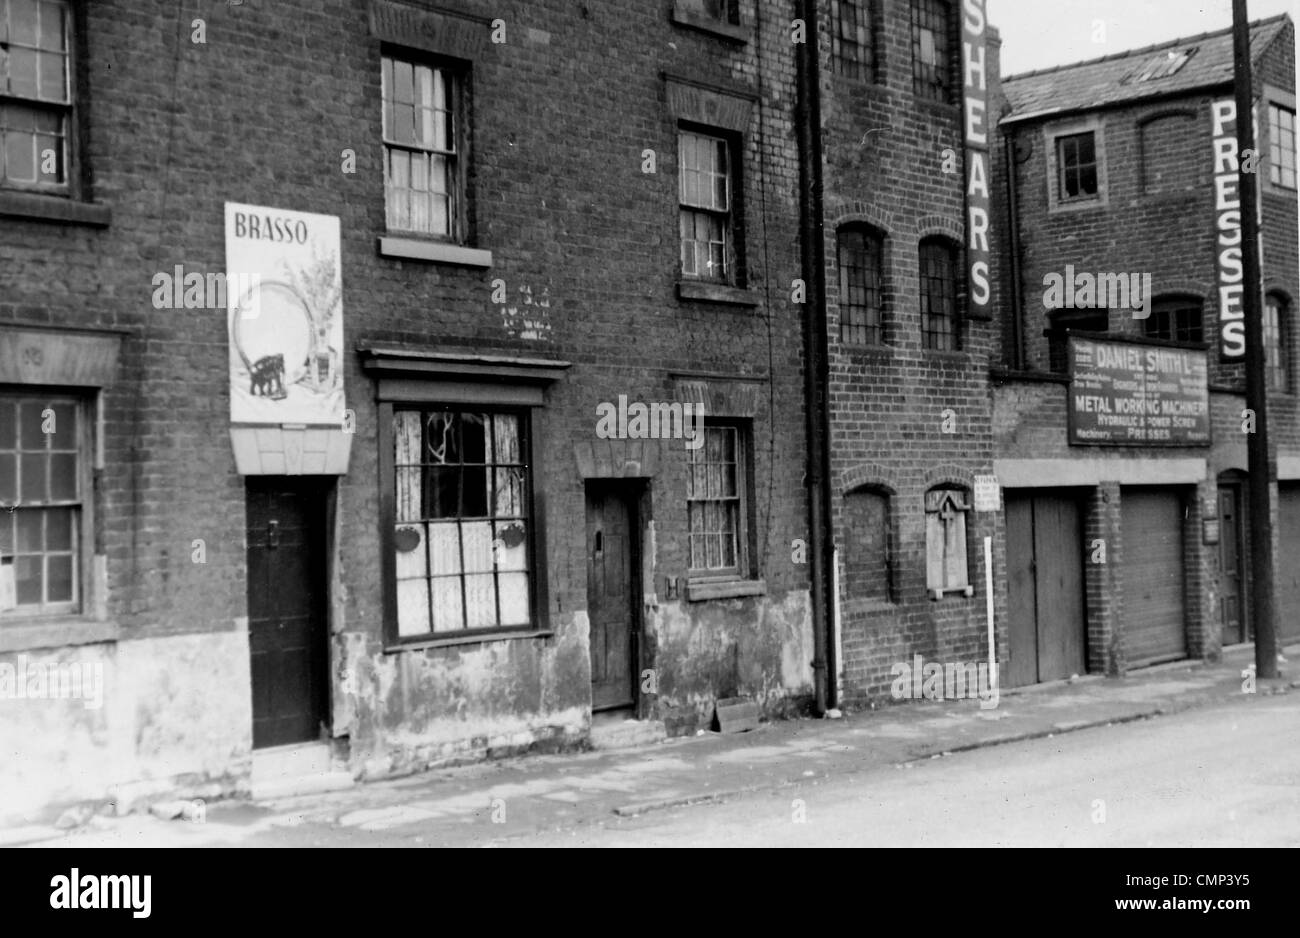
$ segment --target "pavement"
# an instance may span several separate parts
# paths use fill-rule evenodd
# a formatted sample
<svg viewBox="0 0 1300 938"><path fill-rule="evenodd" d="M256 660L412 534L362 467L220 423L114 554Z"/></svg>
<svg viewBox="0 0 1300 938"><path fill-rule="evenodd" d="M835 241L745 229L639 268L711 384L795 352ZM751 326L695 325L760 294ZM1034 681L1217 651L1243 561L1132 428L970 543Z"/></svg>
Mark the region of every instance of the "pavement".
<svg viewBox="0 0 1300 938"><path fill-rule="evenodd" d="M360 785L340 791L265 801L212 801L169 821L142 812L121 817L93 815L69 831L32 827L0 832L0 845L83 847L154 846L480 846L527 845L528 840L565 831L615 827L664 809L739 801L760 792L771 792L886 767L901 769L956 753L1224 704L1248 708L1263 698L1300 689L1300 645L1286 649L1279 679L1248 681L1243 672L1253 668L1253 648L1229 649L1218 663L1183 662L1135 671L1122 678L1090 676L1003 692L996 708L982 709L979 700L910 701L831 719L796 719L762 724L755 731L726 735L711 733L627 749L505 759Z"/></svg>

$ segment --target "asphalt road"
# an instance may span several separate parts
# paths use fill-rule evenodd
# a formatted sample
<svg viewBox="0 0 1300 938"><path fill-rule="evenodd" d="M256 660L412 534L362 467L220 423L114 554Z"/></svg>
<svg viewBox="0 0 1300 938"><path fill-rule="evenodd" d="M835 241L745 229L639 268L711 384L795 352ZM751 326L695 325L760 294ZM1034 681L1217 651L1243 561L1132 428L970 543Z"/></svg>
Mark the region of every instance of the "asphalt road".
<svg viewBox="0 0 1300 938"><path fill-rule="evenodd" d="M633 847L646 846L1105 846L1300 846L1300 693L1259 700L1248 707L1233 704L962 753L905 766L835 776L734 801L661 811L572 830L514 838L498 845L538 847L581 846Z"/></svg>

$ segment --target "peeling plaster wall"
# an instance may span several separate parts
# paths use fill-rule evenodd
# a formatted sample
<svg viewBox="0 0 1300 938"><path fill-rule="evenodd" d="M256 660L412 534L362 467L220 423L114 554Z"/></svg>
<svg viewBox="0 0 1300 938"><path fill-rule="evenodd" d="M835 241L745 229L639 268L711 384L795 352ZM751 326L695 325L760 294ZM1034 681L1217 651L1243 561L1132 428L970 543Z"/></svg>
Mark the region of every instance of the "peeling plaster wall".
<svg viewBox="0 0 1300 938"><path fill-rule="evenodd" d="M768 713L783 709L791 699L812 694L813 643L810 598L806 591L789 591L779 602L762 597L693 603L682 601L661 604L650 622L660 706L694 708L703 721L709 719L715 699L733 695L754 697Z"/></svg>
<svg viewBox="0 0 1300 938"><path fill-rule="evenodd" d="M98 666L102 675L102 706L94 707L93 695L67 699L0 698L0 821L36 817L47 807L79 801L128 801L155 792L185 792L208 798L237 790L239 776L246 774L251 744L251 714L247 633L227 632L89 645L2 655L0 662L13 668L16 677L47 666Z"/></svg>
<svg viewBox="0 0 1300 938"><path fill-rule="evenodd" d="M367 778L418 770L443 762L515 753L540 746L575 747L585 738L589 726L590 666L587 645L588 623L585 611L551 618L555 634L548 638L500 641L387 654L357 633L345 633L346 666L355 685L343 689L351 695L352 723L346 729L353 741L350 757L353 770Z"/></svg>

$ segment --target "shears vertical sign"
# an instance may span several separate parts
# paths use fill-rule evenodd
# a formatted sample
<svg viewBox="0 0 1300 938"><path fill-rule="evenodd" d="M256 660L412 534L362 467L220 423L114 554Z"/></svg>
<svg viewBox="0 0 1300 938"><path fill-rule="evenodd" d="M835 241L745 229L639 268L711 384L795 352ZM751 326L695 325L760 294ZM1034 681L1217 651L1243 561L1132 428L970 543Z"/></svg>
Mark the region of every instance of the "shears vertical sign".
<svg viewBox="0 0 1300 938"><path fill-rule="evenodd" d="M967 258L969 311L977 318L987 318L990 300L989 245L989 185L987 106L986 29L985 0L963 0L963 70L965 178L965 200L967 208Z"/></svg>

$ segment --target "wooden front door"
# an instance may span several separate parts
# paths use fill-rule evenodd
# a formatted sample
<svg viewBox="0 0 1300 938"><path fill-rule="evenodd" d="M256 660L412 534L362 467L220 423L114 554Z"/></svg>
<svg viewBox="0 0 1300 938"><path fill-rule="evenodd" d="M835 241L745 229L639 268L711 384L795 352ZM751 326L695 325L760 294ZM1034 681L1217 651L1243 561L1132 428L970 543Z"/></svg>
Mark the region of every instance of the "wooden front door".
<svg viewBox="0 0 1300 938"><path fill-rule="evenodd" d="M588 483L586 500L587 587L593 711L630 707L635 704L638 648L636 591L638 570L635 502L632 492L626 487Z"/></svg>
<svg viewBox="0 0 1300 938"><path fill-rule="evenodd" d="M1222 645L1228 645L1248 641L1249 629L1246 596L1245 559L1244 487L1239 484L1221 484L1218 489L1220 530L1219 559L1219 586L1222 621Z"/></svg>
<svg viewBox="0 0 1300 938"><path fill-rule="evenodd" d="M327 682L325 539L325 486L317 480L265 477L246 480L248 599L253 708L253 747L260 748L319 739L326 716Z"/></svg>
<svg viewBox="0 0 1300 938"><path fill-rule="evenodd" d="M1068 493L1043 492L1031 494L1007 494L1006 505L1009 586L1008 619L1009 644L1003 682L1010 687L1063 679L1086 672L1086 659L1082 513L1077 498Z"/></svg>

